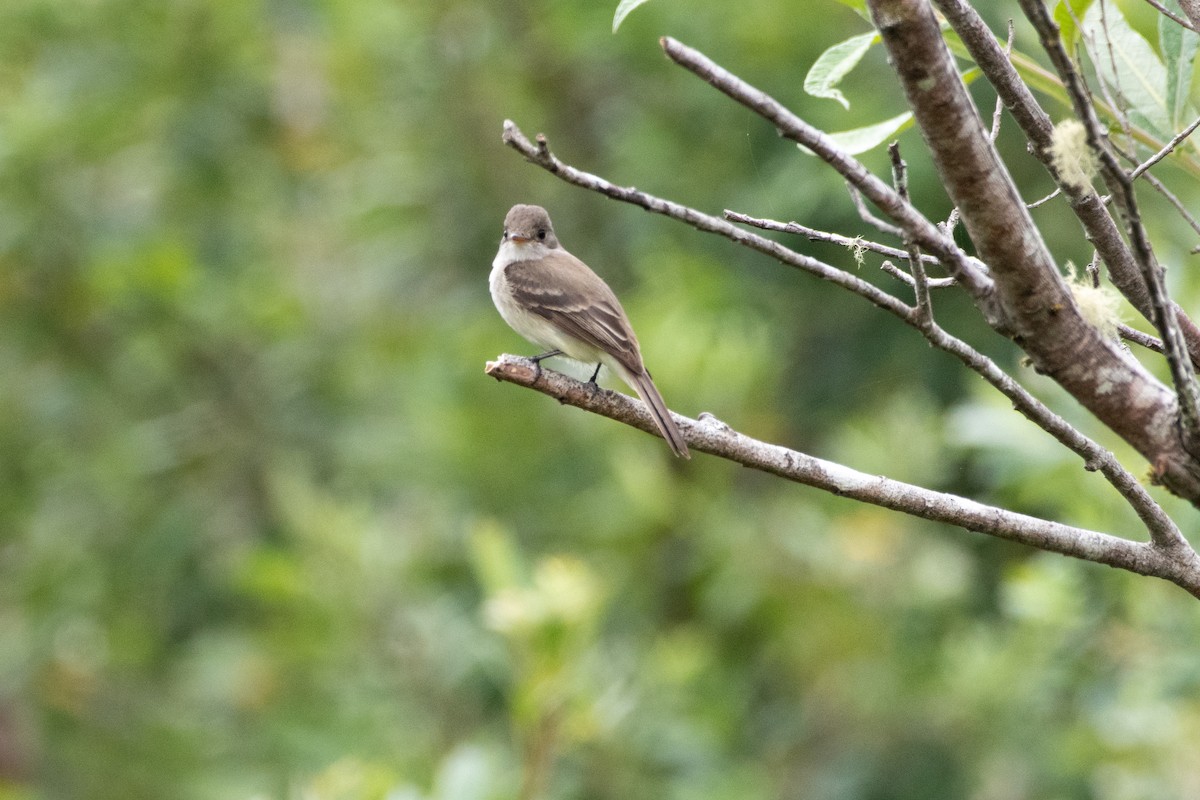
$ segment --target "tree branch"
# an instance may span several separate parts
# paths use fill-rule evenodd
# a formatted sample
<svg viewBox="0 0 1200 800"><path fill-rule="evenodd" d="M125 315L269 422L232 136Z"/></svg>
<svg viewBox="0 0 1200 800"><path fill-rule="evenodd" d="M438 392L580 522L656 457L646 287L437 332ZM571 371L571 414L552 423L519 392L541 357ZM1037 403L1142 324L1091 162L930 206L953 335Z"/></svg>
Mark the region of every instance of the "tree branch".
<svg viewBox="0 0 1200 800"><path fill-rule="evenodd" d="M1132 252L1123 239L1115 221L1094 188L1065 182L1058 171L1051 154L1053 124L1015 69L996 38L976 11L964 0L935 0L936 4L1002 100L1029 141L1033 155L1042 163L1067 199L1072 210L1082 225L1087 238L1099 252L1114 285L1149 322L1154 323L1154 311L1149 292ZM1184 334L1193 364L1200 365L1200 329L1177 304L1172 307Z"/></svg>
<svg viewBox="0 0 1200 800"><path fill-rule="evenodd" d="M1005 322L994 301L994 287L991 278L977 267L955 243L888 184L869 172L863 164L838 147L826 134L805 122L773 98L729 72L698 51L667 36L659 41L665 53L674 61L775 125L781 135L810 149L895 222L915 243L937 256L946 268L971 295L980 309L994 325L1004 326Z"/></svg>
<svg viewBox="0 0 1200 800"><path fill-rule="evenodd" d="M1192 551L1166 550L1149 543L1136 542L1102 533L1056 523L883 477L865 474L842 465L748 437L706 413L697 420L672 414L690 448L828 492L928 520L940 522L1052 552L1167 580L1200 598L1200 558ZM654 435L658 430L643 404L628 396L600 388L538 366L529 359L505 354L485 366L487 375L536 390L559 401L623 423Z"/></svg>
<svg viewBox="0 0 1200 800"><path fill-rule="evenodd" d="M722 213L725 219L765 230L769 230L804 236L811 241L834 244L853 250L860 249L895 258L908 258L908 251L857 237L851 237L840 234L818 230L794 221L785 222L755 217L727 209ZM932 255L922 254L922 261L931 264L940 264L939 260ZM946 285L951 285L955 282L951 278Z"/></svg>
<svg viewBox="0 0 1200 800"><path fill-rule="evenodd" d="M1200 0L1179 0L1181 8L1184 12L1191 24L1192 30L1200 31Z"/></svg>
<svg viewBox="0 0 1200 800"><path fill-rule="evenodd" d="M1187 546L1176 526L1132 475L1120 465L1112 453L1082 434L1038 400L988 358L935 324L922 325L911 306L844 271L797 253L773 241L746 231L695 209L654 196L631 187L619 187L604 179L566 164L553 155L544 136L538 135L535 146L510 120L504 123L503 141L534 163L568 182L690 224L701 230L716 233L855 292L920 331L931 344L958 359L966 366L979 374L1013 403L1014 408L1082 458L1087 469L1100 471L1126 500L1146 525L1153 540L1166 547Z"/></svg>
<svg viewBox="0 0 1200 800"><path fill-rule="evenodd" d="M1151 318L1162 339L1178 402L1182 442L1187 451L1200 454L1200 388L1196 384L1193 366L1174 309L1175 305L1168 296L1162 269L1153 252L1148 235L1142 223L1132 180L1122 167L1108 142L1082 78L1063 46L1058 29L1041 0L1019 0L1021 7L1039 35L1041 43L1067 89L1075 111L1087 131L1088 145L1098 157L1101 174L1124 220L1135 258L1149 292L1153 313Z"/></svg>
<svg viewBox="0 0 1200 800"><path fill-rule="evenodd" d="M988 264L1011 336L1030 357L1037 369L1052 378L1087 409L1151 461L1157 477L1177 493L1200 506L1200 467L1181 431L1178 400L1166 387L1083 318L991 141L956 70L928 0L868 0L871 13L946 190L962 214L963 222L982 260Z"/></svg>

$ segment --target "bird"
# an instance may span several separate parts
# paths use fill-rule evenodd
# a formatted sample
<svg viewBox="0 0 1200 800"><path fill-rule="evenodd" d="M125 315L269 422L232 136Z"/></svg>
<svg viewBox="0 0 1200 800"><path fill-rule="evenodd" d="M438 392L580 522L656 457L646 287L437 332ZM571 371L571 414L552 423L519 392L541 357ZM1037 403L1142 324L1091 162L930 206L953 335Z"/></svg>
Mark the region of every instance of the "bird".
<svg viewBox="0 0 1200 800"><path fill-rule="evenodd" d="M690 458L688 447L642 360L639 344L626 313L612 290L594 271L560 245L547 211L538 205L515 204L505 217L503 235L489 276L490 294L502 318L521 336L547 351L531 359L536 363L559 354L586 364L597 364L589 383L595 383L601 366L606 366L637 393L649 410L658 429L676 457Z"/></svg>

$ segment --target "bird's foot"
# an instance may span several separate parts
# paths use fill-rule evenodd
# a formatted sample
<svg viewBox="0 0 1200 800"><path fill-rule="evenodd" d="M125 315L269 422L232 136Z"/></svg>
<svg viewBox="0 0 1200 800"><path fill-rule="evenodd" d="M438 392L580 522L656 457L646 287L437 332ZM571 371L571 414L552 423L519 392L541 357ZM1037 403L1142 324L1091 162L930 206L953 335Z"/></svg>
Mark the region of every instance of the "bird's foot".
<svg viewBox="0 0 1200 800"><path fill-rule="evenodd" d="M540 362L545 359L556 356L562 355L562 351L558 349L554 349L528 359L532 361L535 367L535 374L534 381L536 382L541 376L541 367Z"/></svg>

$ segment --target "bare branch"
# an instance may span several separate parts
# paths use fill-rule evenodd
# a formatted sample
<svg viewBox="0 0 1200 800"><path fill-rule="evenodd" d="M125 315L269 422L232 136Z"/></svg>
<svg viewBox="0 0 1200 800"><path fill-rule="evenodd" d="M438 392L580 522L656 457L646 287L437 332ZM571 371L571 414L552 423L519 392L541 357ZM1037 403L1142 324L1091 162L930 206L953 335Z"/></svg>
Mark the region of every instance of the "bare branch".
<svg viewBox="0 0 1200 800"><path fill-rule="evenodd" d="M988 319L997 325L1005 324L993 297L994 286L991 278L979 271L956 244L885 182L869 172L863 164L838 147L829 136L805 122L773 98L724 69L698 51L668 37L662 37L660 44L671 59L773 124L782 135L812 150L898 225L920 246L937 256L949 271L970 294Z"/></svg>
<svg viewBox="0 0 1200 800"><path fill-rule="evenodd" d="M748 225L762 229L804 236L811 241L834 244L853 249L859 249L895 258L906 258L908 254L904 250L857 237L851 237L840 234L818 230L794 221L784 222L754 217L728 209L723 212L723 216L730 221ZM922 261L932 264L941 264L936 257L924 253Z"/></svg>
<svg viewBox="0 0 1200 800"><path fill-rule="evenodd" d="M1200 598L1200 557L1190 550L1166 550L1152 543L1143 543L1040 519L883 477L868 475L839 464L745 436L709 414L696 420L672 414L690 448L828 492L922 518L1013 541L1036 548L1167 580ZM506 354L487 364L487 375L542 392L564 404L575 406L655 435L657 428L643 404L631 397L588 384L536 365L531 360Z"/></svg>
<svg viewBox="0 0 1200 800"><path fill-rule="evenodd" d="M1182 219L1196 232L1200 235L1200 224L1183 202L1154 175L1146 170L1139 173L1135 170L1136 176L1147 183L1174 207ZM1132 153L1118 147L1114 144L1117 153L1128 162L1133 164L1137 163ZM1187 322L1191 322L1188 318L1178 315L1182 330L1186 340L1188 336ZM1193 365L1200 367L1200 363L1193 357ZM1105 202L1109 202L1110 198L1106 197ZM1135 177L1133 172L1130 177ZM1191 344L1189 339L1189 350Z"/></svg>
<svg viewBox="0 0 1200 800"><path fill-rule="evenodd" d="M1199 117L1174 137L1160 150L1129 173L1129 179L1134 180L1168 155L1195 131L1200 124L1200 117Z"/></svg>
<svg viewBox="0 0 1200 800"><path fill-rule="evenodd" d="M1027 204L1027 208L1032 209L1037 208L1062 194L1061 186L1038 200L1028 203Z"/></svg>
<svg viewBox="0 0 1200 800"><path fill-rule="evenodd" d="M1139 345L1156 353L1162 354L1164 352L1162 340L1124 324L1119 324L1117 331L1121 338Z"/></svg>
<svg viewBox="0 0 1200 800"><path fill-rule="evenodd" d="M882 233L900 239L904 239L904 230L885 221L873 214L867 206L861 192L852 184L847 181L847 189L853 205L862 220Z"/></svg>
<svg viewBox="0 0 1200 800"><path fill-rule="evenodd" d="M915 288L915 280L911 274L895 266L891 261L885 260L880 265L880 269L886 273L900 280L909 286ZM931 289L949 288L956 285L955 279L951 277L945 278L926 278L926 285ZM923 259L929 257L922 254Z"/></svg>
<svg viewBox="0 0 1200 800"><path fill-rule="evenodd" d="M993 144L997 141L1000 128L1002 111L1004 106L1003 98L998 92L993 114L989 137ZM1007 38L1004 52L1006 57L1011 57L1012 47L1015 39L1014 24L1013 20L1010 18L1007 25Z"/></svg>
<svg viewBox="0 0 1200 800"><path fill-rule="evenodd" d="M1013 403L1014 408L1082 458L1086 468L1100 471L1126 500L1147 526L1153 540L1176 546L1184 540L1179 531L1132 475L1125 470L1110 452L1085 436L1035 398L991 360L934 324L921 327L912 307L855 276L793 251L773 241L742 230L726 221L631 188L618 187L604 179L563 163L552 154L544 136L538 135L536 145L530 142L511 121L505 121L503 140L529 160L568 182L688 223L698 229L715 233L849 289L919 330L931 344L958 358L962 363L978 373Z"/></svg>
<svg viewBox="0 0 1200 800"><path fill-rule="evenodd" d="M915 295L917 324L923 329L933 323L932 308L927 276L921 258L920 248L911 238L906 237L905 241ZM909 201L907 166L901 156L898 142L892 142L888 147L889 156L892 164L893 182L897 191L904 200Z"/></svg>

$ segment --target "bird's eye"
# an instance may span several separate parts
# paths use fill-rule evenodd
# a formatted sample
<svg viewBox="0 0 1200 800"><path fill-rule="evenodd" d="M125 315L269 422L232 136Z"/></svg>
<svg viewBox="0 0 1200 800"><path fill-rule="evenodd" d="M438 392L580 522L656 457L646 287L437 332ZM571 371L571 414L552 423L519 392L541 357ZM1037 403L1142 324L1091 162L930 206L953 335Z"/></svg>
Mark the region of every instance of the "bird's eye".
<svg viewBox="0 0 1200 800"><path fill-rule="evenodd" d="M544 240L546 237L546 231L543 229L539 229L537 233L537 238L540 240Z"/></svg>
<svg viewBox="0 0 1200 800"><path fill-rule="evenodd" d="M507 229L504 229L503 233L502 234L502 241L506 241L509 237L509 233Z"/></svg>

